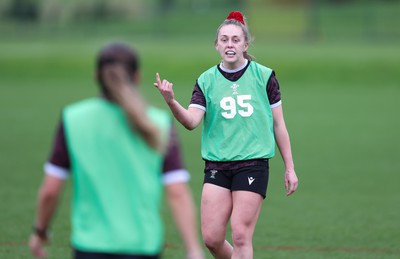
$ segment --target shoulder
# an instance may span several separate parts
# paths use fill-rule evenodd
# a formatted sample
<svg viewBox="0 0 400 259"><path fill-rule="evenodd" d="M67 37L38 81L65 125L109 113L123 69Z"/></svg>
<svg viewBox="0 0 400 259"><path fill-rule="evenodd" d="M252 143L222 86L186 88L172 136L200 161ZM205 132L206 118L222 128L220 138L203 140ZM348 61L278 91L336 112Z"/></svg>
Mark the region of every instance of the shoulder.
<svg viewBox="0 0 400 259"><path fill-rule="evenodd" d="M169 113L165 110L154 106L148 106L147 112L150 114L152 114L156 115L169 117Z"/></svg>
<svg viewBox="0 0 400 259"><path fill-rule="evenodd" d="M166 110L153 106L148 106L147 111L146 111L148 115L149 116L155 119L161 119L165 120L170 121L172 120L169 112Z"/></svg>
<svg viewBox="0 0 400 259"><path fill-rule="evenodd" d="M200 76L207 74L212 73L216 70L218 70L218 65L215 65L211 67L203 72Z"/></svg>
<svg viewBox="0 0 400 259"><path fill-rule="evenodd" d="M213 75L215 75L216 72L218 72L218 65L215 65L205 71L198 77L198 82L200 79L200 81L204 79L205 78L209 77Z"/></svg>
<svg viewBox="0 0 400 259"><path fill-rule="evenodd" d="M270 68L253 61L252 60L249 66L250 73L255 77L258 78L263 85L267 85L268 81L269 81L272 74L273 74L273 70Z"/></svg>
<svg viewBox="0 0 400 259"><path fill-rule="evenodd" d="M74 120L76 119L85 121L89 116L93 116L97 114L102 114L111 110L115 110L118 106L102 98L98 97L93 97L91 98L83 99L74 103L69 104L63 108L62 112L62 116L63 120Z"/></svg>
<svg viewBox="0 0 400 259"><path fill-rule="evenodd" d="M261 64L254 61L252 61L251 60L250 65L253 69L259 70L265 72L269 72L267 73L272 74L273 70L272 68L266 66Z"/></svg>
<svg viewBox="0 0 400 259"><path fill-rule="evenodd" d="M171 125L172 121L172 119L170 115L170 113L163 109L158 108L153 106L149 106L146 112L147 114L154 123L160 126L165 129L169 129Z"/></svg>
<svg viewBox="0 0 400 259"><path fill-rule="evenodd" d="M63 110L64 112L71 111L79 109L83 107L88 107L86 108L98 106L99 104L105 102L109 102L100 98L94 97L93 98L89 98L85 99L69 104L66 106L65 106Z"/></svg>
<svg viewBox="0 0 400 259"><path fill-rule="evenodd" d="M91 104L96 103L100 100L101 100L101 98L93 97L94 98L89 98L83 99L67 105L66 108L71 107L73 107L83 105Z"/></svg>

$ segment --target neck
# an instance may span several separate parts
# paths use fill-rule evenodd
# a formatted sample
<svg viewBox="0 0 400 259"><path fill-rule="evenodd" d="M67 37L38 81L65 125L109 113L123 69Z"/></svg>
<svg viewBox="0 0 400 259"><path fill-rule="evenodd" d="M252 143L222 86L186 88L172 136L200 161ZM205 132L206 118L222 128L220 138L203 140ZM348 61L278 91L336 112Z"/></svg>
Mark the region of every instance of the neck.
<svg viewBox="0 0 400 259"><path fill-rule="evenodd" d="M244 61L238 62L237 66L236 64L227 64L222 61L220 65L221 69L226 72L234 72L238 71L242 69L248 64L248 60L246 59L242 60Z"/></svg>

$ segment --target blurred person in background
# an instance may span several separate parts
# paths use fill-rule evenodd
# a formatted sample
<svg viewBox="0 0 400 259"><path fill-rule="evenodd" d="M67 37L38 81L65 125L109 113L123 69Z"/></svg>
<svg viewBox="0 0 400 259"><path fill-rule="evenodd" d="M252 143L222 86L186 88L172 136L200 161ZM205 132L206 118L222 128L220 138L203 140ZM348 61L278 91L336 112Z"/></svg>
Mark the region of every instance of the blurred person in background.
<svg viewBox="0 0 400 259"><path fill-rule="evenodd" d="M297 190L298 180L294 167L289 136L284 120L279 85L273 70L255 62L247 52L251 38L245 19L240 12L235 11L230 13L218 29L215 43L215 47L222 59L221 63L207 70L197 79L188 110L179 104L174 96L173 84L165 79L161 80L158 72L154 84L161 93L176 119L189 130L196 128L204 118L201 153L205 163L205 171L201 205L201 229L204 243L215 258L253 258L252 238L261 208L266 195L269 175L269 159L274 156L276 143L279 149L285 166L284 181L287 195L290 195ZM226 239L226 230L230 219L233 246Z"/></svg>
<svg viewBox="0 0 400 259"><path fill-rule="evenodd" d="M161 258L164 244L163 222L160 212L164 185L173 216L185 246L187 258L199 259L203 258L202 248L198 239L196 212L191 191L187 184L190 175L183 165L177 132L167 112L147 105L136 88L140 81L138 55L135 50L122 43L112 43L102 49L97 58L97 78L102 96L87 99L70 105L63 109L61 121L58 126L49 160L45 165L45 176L38 194L36 218L29 244L31 252L34 256L41 258L48 257L44 247L49 238L48 231L56 210L65 181L71 173L73 181L72 220L72 237L73 257L78 259L91 258Z"/></svg>

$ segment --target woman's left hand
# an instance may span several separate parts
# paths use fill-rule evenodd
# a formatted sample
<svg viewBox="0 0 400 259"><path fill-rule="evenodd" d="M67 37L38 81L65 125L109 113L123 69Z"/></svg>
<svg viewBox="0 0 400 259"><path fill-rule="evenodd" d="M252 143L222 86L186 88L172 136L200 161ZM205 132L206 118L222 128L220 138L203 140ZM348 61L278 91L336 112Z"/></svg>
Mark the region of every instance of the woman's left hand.
<svg viewBox="0 0 400 259"><path fill-rule="evenodd" d="M286 170L285 172L285 176L284 176L286 192L288 196L295 192L298 186L298 179L294 169L292 170Z"/></svg>

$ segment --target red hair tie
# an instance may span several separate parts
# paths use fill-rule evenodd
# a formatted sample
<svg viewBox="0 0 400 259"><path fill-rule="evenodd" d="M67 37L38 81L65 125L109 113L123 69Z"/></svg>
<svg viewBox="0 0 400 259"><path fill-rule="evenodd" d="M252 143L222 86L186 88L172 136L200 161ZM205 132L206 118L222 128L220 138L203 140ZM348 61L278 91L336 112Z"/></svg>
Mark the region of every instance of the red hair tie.
<svg viewBox="0 0 400 259"><path fill-rule="evenodd" d="M241 12L237 11L232 11L234 12L229 13L228 17L225 19L229 20L233 20L231 19L239 21L241 24L245 25L243 16Z"/></svg>

